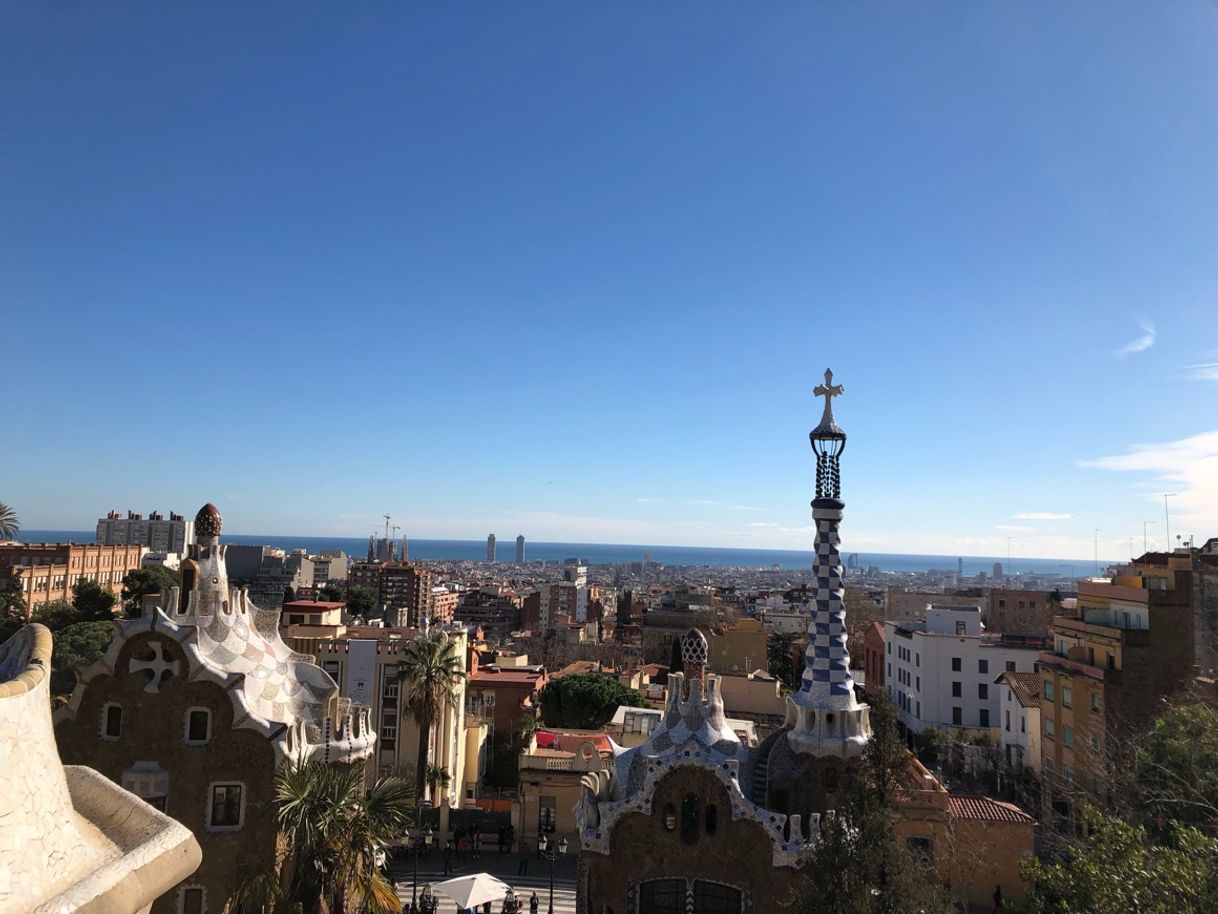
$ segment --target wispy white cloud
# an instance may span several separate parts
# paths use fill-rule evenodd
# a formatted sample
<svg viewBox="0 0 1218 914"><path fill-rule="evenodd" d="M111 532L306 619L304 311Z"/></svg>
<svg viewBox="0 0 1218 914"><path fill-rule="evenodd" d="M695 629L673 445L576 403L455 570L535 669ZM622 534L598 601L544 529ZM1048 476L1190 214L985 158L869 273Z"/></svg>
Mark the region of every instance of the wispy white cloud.
<svg viewBox="0 0 1218 914"><path fill-rule="evenodd" d="M778 523L766 522L751 522L748 526L756 528L773 528L778 527Z"/></svg>
<svg viewBox="0 0 1218 914"><path fill-rule="evenodd" d="M1187 366L1186 369L1187 374L1186 377L1192 380L1211 381L1218 381L1218 362L1213 362Z"/></svg>
<svg viewBox="0 0 1218 914"><path fill-rule="evenodd" d="M1074 515L1064 513L1046 512L1021 512L1012 517L1016 520L1042 520L1051 521L1072 519Z"/></svg>
<svg viewBox="0 0 1218 914"><path fill-rule="evenodd" d="M1034 531L1038 528L1032 526L1016 525L1002 524L1000 525L996 525L995 529L1000 531L1009 532L1025 532Z"/></svg>
<svg viewBox="0 0 1218 914"><path fill-rule="evenodd" d="M1139 322L1139 326L1143 333L1115 351L1113 356L1120 358L1147 350L1155 344L1157 332L1153 325L1148 322Z"/></svg>
<svg viewBox="0 0 1218 914"><path fill-rule="evenodd" d="M1080 466L1120 472L1133 472L1149 474L1147 499L1162 505L1162 493L1168 491L1179 493L1171 502L1172 528L1181 532L1207 536L1218 526L1218 430L1172 441L1132 445L1126 453L1080 461Z"/></svg>
<svg viewBox="0 0 1218 914"><path fill-rule="evenodd" d="M651 504L662 503L665 499L650 497L636 497L635 502L642 504Z"/></svg>
<svg viewBox="0 0 1218 914"><path fill-rule="evenodd" d="M738 510L754 512L761 512L764 510L763 508L745 505L733 505L733 510Z"/></svg>

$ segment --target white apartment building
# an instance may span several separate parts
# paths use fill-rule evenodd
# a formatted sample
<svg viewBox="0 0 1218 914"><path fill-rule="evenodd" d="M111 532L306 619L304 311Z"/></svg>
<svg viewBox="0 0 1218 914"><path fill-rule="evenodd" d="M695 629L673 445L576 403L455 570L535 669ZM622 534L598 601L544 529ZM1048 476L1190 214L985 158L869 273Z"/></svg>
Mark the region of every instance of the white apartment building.
<svg viewBox="0 0 1218 914"><path fill-rule="evenodd" d="M1002 762L1006 767L1016 770L1027 767L1038 773L1041 766L1041 730L1040 705L1041 673L1004 672L994 681L999 690L1000 738Z"/></svg>
<svg viewBox="0 0 1218 914"><path fill-rule="evenodd" d="M98 518L95 535L97 545L142 545L154 552L186 554L189 546L195 543L194 522L171 511L168 521L159 513L153 512L146 518L129 510L124 518L117 511L110 511L106 518Z"/></svg>
<svg viewBox="0 0 1218 914"><path fill-rule="evenodd" d="M921 733L927 726L984 729L999 726L999 688L994 679L1003 672L1032 672L1044 641L1035 637L986 635L981 624L981 606L929 606L924 621L884 622L886 685L903 724L914 733Z"/></svg>

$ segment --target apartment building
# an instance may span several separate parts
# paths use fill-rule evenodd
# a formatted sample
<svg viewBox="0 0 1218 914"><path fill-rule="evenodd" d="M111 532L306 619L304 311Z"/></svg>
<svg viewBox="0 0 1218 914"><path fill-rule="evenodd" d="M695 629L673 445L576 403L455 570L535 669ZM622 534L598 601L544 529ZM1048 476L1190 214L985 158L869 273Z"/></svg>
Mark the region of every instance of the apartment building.
<svg viewBox="0 0 1218 914"><path fill-rule="evenodd" d="M1184 687L1192 679L1194 654L1194 602L1193 556L1185 549L1176 553L1148 555L1121 569L1122 573L1107 582L1079 582L1075 612L1055 617L1050 627L1052 646L1038 657L1041 677L1041 744L1045 813L1060 821L1073 816L1072 796L1081 789L1102 802L1108 795L1107 770L1117 762L1128 741L1150 723L1164 698Z"/></svg>
<svg viewBox="0 0 1218 914"><path fill-rule="evenodd" d="M1041 729L1040 706L1041 676L1036 672L1013 672L1005 671L994 681L999 690L1000 716L1000 743L1001 763L1009 769L1017 771L1027 767L1039 773L1041 765Z"/></svg>
<svg viewBox="0 0 1218 914"><path fill-rule="evenodd" d="M115 510L97 521L95 538L98 545L135 545L144 546L154 552L169 552L184 554L195 541L195 526L193 521L171 511L168 519L154 510L147 518L140 514L128 510L125 517Z"/></svg>
<svg viewBox="0 0 1218 914"><path fill-rule="evenodd" d="M432 594L433 590L432 573L428 570L407 562L357 562L349 565L348 586L367 586L377 592L380 604L394 610L400 625L419 625L425 619L431 619L433 605Z"/></svg>
<svg viewBox="0 0 1218 914"><path fill-rule="evenodd" d="M314 650L318 664L339 684L341 696L371 708L371 719L377 738L375 753L369 764L369 775L373 777L395 771L415 767L419 745L419 728L401 702L402 687L394 678L408 642L419 634L418 630L359 627L341 633L336 637L317 642ZM429 738L429 763L447 769L450 777L449 786L441 789L441 796L428 796L435 805L459 808L462 802L461 782L465 768L466 739L465 735L466 679L457 683L457 702L445 707ZM463 628L443 628L448 639L455 641L458 655L469 661L468 638Z"/></svg>
<svg viewBox="0 0 1218 914"><path fill-rule="evenodd" d="M19 575L27 616L40 605L59 600L69 601L73 598L72 587L80 580L92 580L116 596L121 595L123 579L129 572L140 568L145 547L140 545L84 545L72 543L26 544L12 542L0 544L0 572Z"/></svg>
<svg viewBox="0 0 1218 914"><path fill-rule="evenodd" d="M929 726L986 730L998 726L999 692L993 680L1001 672L1032 672L1045 639L1028 636L989 635L983 631L980 606L927 606L924 620L884 623L884 678L891 698L905 727L917 734Z"/></svg>
<svg viewBox="0 0 1218 914"><path fill-rule="evenodd" d="M1060 599L1052 593L1043 591L994 588L988 592L988 609L986 617L986 627L989 632L1040 633L1046 632L1053 618L1061 609Z"/></svg>

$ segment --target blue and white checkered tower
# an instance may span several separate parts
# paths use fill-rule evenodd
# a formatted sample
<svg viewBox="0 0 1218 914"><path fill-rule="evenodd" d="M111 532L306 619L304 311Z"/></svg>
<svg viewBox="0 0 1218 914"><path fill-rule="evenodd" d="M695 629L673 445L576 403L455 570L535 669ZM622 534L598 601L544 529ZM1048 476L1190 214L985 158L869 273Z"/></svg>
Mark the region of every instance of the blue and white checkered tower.
<svg viewBox="0 0 1218 914"><path fill-rule="evenodd" d="M812 502L812 513L816 528L814 566L816 581L801 688L789 698L788 738L796 751L847 758L859 754L870 737L869 709L856 700L847 644L839 530L845 504L841 499L839 462L846 443L846 435L833 418L832 399L844 393L844 387L833 384L832 370L825 370L825 383L814 388L814 394L826 398L821 422L808 436L817 458L815 498Z"/></svg>

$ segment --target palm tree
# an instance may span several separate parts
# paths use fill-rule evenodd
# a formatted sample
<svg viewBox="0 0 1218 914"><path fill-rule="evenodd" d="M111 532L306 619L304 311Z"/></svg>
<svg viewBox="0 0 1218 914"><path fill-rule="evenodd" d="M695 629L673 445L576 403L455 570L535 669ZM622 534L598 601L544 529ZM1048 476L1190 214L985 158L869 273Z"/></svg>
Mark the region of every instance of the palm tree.
<svg viewBox="0 0 1218 914"><path fill-rule="evenodd" d="M393 886L377 868L376 855L385 843L400 836L410 821L414 809L412 785L398 777L381 778L368 792L363 791L359 771L315 761L283 768L276 774L274 808L286 852L275 872L256 874L244 882L226 906L226 914L345 914L350 900L360 912L371 914L400 914L401 906Z"/></svg>
<svg viewBox="0 0 1218 914"><path fill-rule="evenodd" d="M435 765L429 765L427 771L426 782L431 789L431 793L433 800L449 787L451 779L450 773L446 767Z"/></svg>
<svg viewBox="0 0 1218 914"><path fill-rule="evenodd" d="M457 652L457 642L448 639L443 631L436 631L413 638L405 647L402 659L394 675L394 680L402 685L403 706L410 714L419 729L419 737L416 767L416 785L419 798L423 797L427 781L429 746L431 729L446 705L456 707L459 698L458 685L466 676L463 659Z"/></svg>
<svg viewBox="0 0 1218 914"><path fill-rule="evenodd" d="M0 501L0 540L12 540L20 529L20 522L14 510L4 503Z"/></svg>

